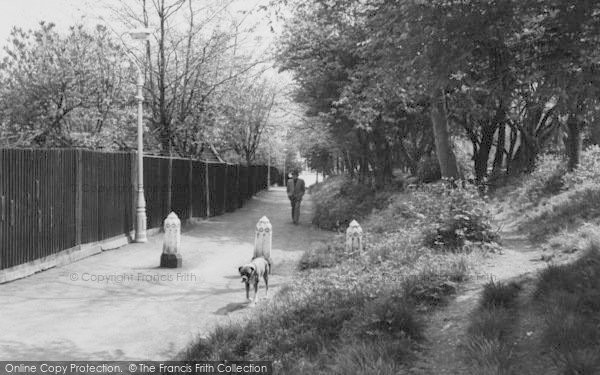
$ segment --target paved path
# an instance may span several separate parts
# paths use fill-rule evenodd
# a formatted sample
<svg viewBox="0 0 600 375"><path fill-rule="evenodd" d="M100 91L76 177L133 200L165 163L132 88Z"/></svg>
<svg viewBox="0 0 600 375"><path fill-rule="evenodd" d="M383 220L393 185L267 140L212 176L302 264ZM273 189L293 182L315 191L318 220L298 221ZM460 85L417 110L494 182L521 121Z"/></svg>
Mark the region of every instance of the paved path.
<svg viewBox="0 0 600 375"><path fill-rule="evenodd" d="M199 335L206 334L217 323L239 318L251 310L246 305L244 287L237 273L238 266L249 261L252 255L255 223L265 214L272 222L274 234L272 256L275 263L271 283L273 293L289 279L295 263L313 241L326 239L329 234L313 229L309 223L310 200L304 200L300 226L291 224L290 207L283 188L276 188L272 191L260 193L240 210L191 225L182 234L181 249L183 268L172 270L158 268L162 244L162 235L153 236L147 244L132 244L0 286L0 360L162 360L171 359ZM108 281L93 281L99 277L112 278Z"/></svg>

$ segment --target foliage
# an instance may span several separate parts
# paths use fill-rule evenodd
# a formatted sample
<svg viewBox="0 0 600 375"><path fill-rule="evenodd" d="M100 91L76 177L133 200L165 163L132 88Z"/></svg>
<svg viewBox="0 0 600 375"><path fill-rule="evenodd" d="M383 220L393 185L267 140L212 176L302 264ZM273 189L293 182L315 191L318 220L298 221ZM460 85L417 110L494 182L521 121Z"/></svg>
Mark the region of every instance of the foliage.
<svg viewBox="0 0 600 375"><path fill-rule="evenodd" d="M564 189L571 189L575 188L579 185L587 183L598 183L600 180L600 146L594 145L589 147L584 151L582 153L580 162L577 168L565 174L563 178L564 184Z"/></svg>
<svg viewBox="0 0 600 375"><path fill-rule="evenodd" d="M520 229L526 231L530 238L536 240L547 238L550 235L559 232L564 229L572 229L583 222L597 219L600 215L600 189L597 184L588 182L573 189L568 190L550 198L545 205L538 207L530 214L526 218L520 225Z"/></svg>
<svg viewBox="0 0 600 375"><path fill-rule="evenodd" d="M550 154L545 154L540 156L536 164L536 168L532 173L525 177L524 183L519 188L517 202L523 206L537 205L543 199L556 194L560 192L564 185L563 178L567 171L566 164L564 158Z"/></svg>
<svg viewBox="0 0 600 375"><path fill-rule="evenodd" d="M313 268L324 268L333 267L339 263L344 257L344 246L341 244L321 244L323 245L311 248L304 252L299 262L299 270L305 270Z"/></svg>
<svg viewBox="0 0 600 375"><path fill-rule="evenodd" d="M390 174L389 164L407 167L415 174L417 161L432 153L435 138L435 150L451 152L446 131L469 138L473 150L473 174L477 183L485 183L492 163L492 176L531 170L538 154L550 149L566 150L570 168L578 163L578 146L583 130L598 119L597 78L600 23L597 16L600 12L600 4L592 1L571 2L563 0L540 1L536 0L468 1L366 1L350 0L334 1L314 0L303 2L285 1L289 8L278 55L279 66L294 73L299 83L296 99L308 107L307 114L324 118L325 126L340 146L335 152L350 172ZM567 129L564 148L561 143L561 129ZM441 152L443 162L450 157ZM432 125L437 131L431 134Z"/></svg>
<svg viewBox="0 0 600 375"><path fill-rule="evenodd" d="M345 373L368 374L396 374L411 366L416 358L424 338L423 314L445 303L446 299L457 291L456 283L468 279L471 268L471 261L468 255L437 252L422 245L420 230L422 215L407 208L414 200L406 201L407 193L396 193L388 207L379 209L363 220L366 237L366 246L363 252L345 252L343 235L307 251L300 261L302 287L291 285L283 288L249 323L242 325L231 324L221 328L192 345L183 359L187 360L204 359L254 360L268 358L274 361L275 372L283 374L341 374ZM311 194L325 196L350 196L356 188L348 185L348 178L332 177L312 188ZM389 220L384 228L379 220L382 211ZM430 207L429 201L419 203L423 211Z"/></svg>
<svg viewBox="0 0 600 375"><path fill-rule="evenodd" d="M431 203L431 208L426 208L425 214L431 224L425 231L424 243L431 247L453 250L460 250L471 243L490 243L496 241L498 237L491 225L489 212L484 201L475 186L460 182L454 187L443 184L422 187L420 191L415 192L415 200L426 202L428 198Z"/></svg>
<svg viewBox="0 0 600 375"><path fill-rule="evenodd" d="M514 374L515 360L512 349L514 345L511 341L511 335L515 328L517 305L516 300L521 290L520 284L513 282L507 284L491 280L485 285L478 307L471 315L469 325L467 329L468 335L466 343L463 348L467 360L471 365L472 373L499 374Z"/></svg>
<svg viewBox="0 0 600 375"><path fill-rule="evenodd" d="M549 267L541 273L537 283L535 296L539 302L539 311L545 316L541 342L542 348L550 351L555 362L564 373L594 374L600 369L600 319L600 303L598 303L600 294L600 243L591 243L585 255L574 263Z"/></svg>
<svg viewBox="0 0 600 375"><path fill-rule="evenodd" d="M352 220L359 220L367 216L374 208L381 207L386 203L389 194L382 192L376 193L369 187L354 181L350 178L345 176L335 176L330 178L317 190L311 195L315 206L315 213L312 220L313 224L323 229L334 230L332 229L344 230Z"/></svg>
<svg viewBox="0 0 600 375"><path fill-rule="evenodd" d="M425 183L429 183L441 180L441 172L439 164L435 155L434 156L430 156L423 159L418 163L416 176L417 176L419 182Z"/></svg>
<svg viewBox="0 0 600 375"><path fill-rule="evenodd" d="M105 27L99 26L90 31L81 25L71 27L66 35L58 34L53 25L42 22L35 31L26 31L16 28L11 32L11 44L5 47L5 56L0 66L1 100L0 110L3 118L2 130L10 145L23 146L63 147L72 146L118 148L125 147L121 138L130 139L134 137L124 137L123 123L132 123L134 112L122 109L132 98L129 77L133 77L132 67L127 67L126 54L112 38Z"/></svg>
<svg viewBox="0 0 600 375"><path fill-rule="evenodd" d="M269 119L277 94L275 88L265 79L261 80L253 77L249 82L237 83L225 97L220 109L222 121L217 131L221 136L222 140L227 144L249 165L254 161L256 153L264 135L272 132L272 125Z"/></svg>
<svg viewBox="0 0 600 375"><path fill-rule="evenodd" d="M516 299L522 287L516 282L504 283L491 281L485 284L482 294L481 306L489 309L498 307L507 308L513 307L516 301Z"/></svg>

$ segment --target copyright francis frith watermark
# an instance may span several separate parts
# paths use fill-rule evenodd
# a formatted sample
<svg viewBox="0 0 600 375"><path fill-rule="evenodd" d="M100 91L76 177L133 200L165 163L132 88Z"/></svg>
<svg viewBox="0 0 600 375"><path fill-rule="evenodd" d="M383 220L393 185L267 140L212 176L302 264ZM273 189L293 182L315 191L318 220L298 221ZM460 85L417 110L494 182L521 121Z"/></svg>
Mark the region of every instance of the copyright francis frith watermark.
<svg viewBox="0 0 600 375"><path fill-rule="evenodd" d="M83 282L102 283L113 284L136 283L156 283L183 282L199 282L200 278L196 273L184 272L173 273L133 272L111 273L76 272L75 272L69 272L66 276L71 282Z"/></svg>

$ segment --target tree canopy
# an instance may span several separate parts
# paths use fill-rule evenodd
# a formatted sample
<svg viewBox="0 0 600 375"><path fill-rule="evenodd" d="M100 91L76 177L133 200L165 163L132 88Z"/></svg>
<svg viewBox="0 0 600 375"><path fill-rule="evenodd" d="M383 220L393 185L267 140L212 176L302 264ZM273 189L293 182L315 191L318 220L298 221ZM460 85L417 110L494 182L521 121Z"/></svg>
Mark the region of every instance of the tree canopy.
<svg viewBox="0 0 600 375"><path fill-rule="evenodd" d="M279 2L289 9L279 47L278 59L280 68L293 72L299 85L296 99L307 106L306 115L324 118L324 127L337 147L330 147L331 157L342 160L345 170L372 178L376 185L384 184L391 176L392 169L400 167L415 172L418 162L436 153L444 177L457 177L466 170L458 167L454 152L457 138L467 139L471 143L472 165L467 171L480 183L500 174L530 170L538 154L550 148L565 150L572 168L577 164L582 135L597 122L596 72L598 67L600 3L592 1L487 0L483 1L445 0L312 0Z"/></svg>

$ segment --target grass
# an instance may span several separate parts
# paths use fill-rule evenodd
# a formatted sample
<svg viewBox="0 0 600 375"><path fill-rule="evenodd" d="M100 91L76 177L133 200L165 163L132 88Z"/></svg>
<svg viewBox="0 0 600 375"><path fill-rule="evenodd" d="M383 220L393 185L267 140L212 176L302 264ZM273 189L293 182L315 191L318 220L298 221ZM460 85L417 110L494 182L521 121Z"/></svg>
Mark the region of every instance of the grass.
<svg viewBox="0 0 600 375"><path fill-rule="evenodd" d="M468 338L464 350L467 361L471 366L473 373L484 374L514 374L514 367L513 346L509 338L515 329L517 299L521 290L521 285L515 282L506 283L490 281L484 287L479 304L479 308L472 313L471 319L468 329Z"/></svg>
<svg viewBox="0 0 600 375"><path fill-rule="evenodd" d="M482 293L481 305L487 309L499 308L503 308L507 309L515 306L516 300L521 289L521 286L515 282L506 283L496 282L492 280L486 284Z"/></svg>
<svg viewBox="0 0 600 375"><path fill-rule="evenodd" d="M422 222L438 211L428 210L429 202L419 202L423 212L413 215L408 208L399 203L380 208L362 221L365 237L365 249L360 253L349 254L345 251L343 235L334 236L333 240L306 251L299 262L299 275L266 305L259 307L251 320L243 325L233 324L223 326L190 347L183 360L225 359L232 360L273 360L275 374L396 374L404 372L416 360L418 351L424 345L425 313L444 305L449 296L456 292L457 283L467 280L472 267L471 254L455 254L425 247L421 236ZM345 187L343 179L334 178L316 188L314 194L323 197L342 196L349 205L348 197L355 197L356 187ZM414 198L402 193L394 197L393 201L410 203ZM377 217L384 214L388 221L383 228ZM419 192L419 198L428 197L428 192ZM367 201L374 202L379 197L370 197ZM322 205L322 209L330 209L332 205Z"/></svg>
<svg viewBox="0 0 600 375"><path fill-rule="evenodd" d="M233 324L219 327L206 338L201 339L188 349L184 360L249 360L270 359L280 364L279 373L344 373L349 366L355 366L364 373L386 368L394 372L413 356L415 343L423 339L423 325L411 302L398 297L398 288L374 298L361 291L323 288L302 296L295 296L287 301L285 296L267 309L262 310L253 320L244 325Z"/></svg>
<svg viewBox="0 0 600 375"><path fill-rule="evenodd" d="M521 226L521 229L527 232L530 238L535 241L547 239L553 234L566 229L573 229L582 225L584 221L597 219L600 215L600 187L595 183L587 183L582 185L561 193L550 198L546 204L537 208L533 212Z"/></svg>
<svg viewBox="0 0 600 375"><path fill-rule="evenodd" d="M335 176L311 189L312 199L314 203L315 211L312 222L316 226L323 229L344 231L352 220L360 220L366 217L376 208L382 208L386 206L390 197L393 193L389 191L375 191L371 188L365 185L355 182L350 178L346 176Z"/></svg>
<svg viewBox="0 0 600 375"><path fill-rule="evenodd" d="M563 265L549 267L541 273L535 291L535 298L538 303L539 313L544 317L543 332L540 345L551 353L552 358L562 372L568 374L596 374L600 372L600 245L596 242L590 242L585 254L575 262Z"/></svg>
<svg viewBox="0 0 600 375"><path fill-rule="evenodd" d="M600 244L595 241L588 241L582 257L571 263L547 266L526 288L530 291L523 297L523 286L515 283L487 283L483 291L479 307L471 316L468 331L469 338L464 348L465 357L470 365L472 373L503 374L531 373L600 374ZM522 366L518 358L527 358L529 362L526 367L517 369L517 365ZM528 317L528 324L521 324L521 317ZM523 338L536 334L522 343Z"/></svg>

